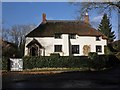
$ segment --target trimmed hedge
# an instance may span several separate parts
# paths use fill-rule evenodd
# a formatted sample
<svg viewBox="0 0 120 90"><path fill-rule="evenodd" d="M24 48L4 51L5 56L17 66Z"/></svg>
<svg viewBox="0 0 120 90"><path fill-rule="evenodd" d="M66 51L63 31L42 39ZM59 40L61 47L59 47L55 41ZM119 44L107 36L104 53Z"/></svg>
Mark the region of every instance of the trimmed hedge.
<svg viewBox="0 0 120 90"><path fill-rule="evenodd" d="M72 57L67 56L53 57L54 56L35 57L23 57L24 69L28 69L39 68L46 68L44 67L53 68L76 68L87 67L91 68L100 69L106 67L110 67L114 65L115 63L116 65L117 58L113 55L98 55L95 59L91 59L86 56L70 56Z"/></svg>
<svg viewBox="0 0 120 90"><path fill-rule="evenodd" d="M46 67L53 68L60 68L67 67L65 68L79 67L83 67L87 66L87 62L88 58L86 56L80 57L67 57L69 56L60 57L46 56L42 57L25 57L23 58L24 64L24 69L40 68Z"/></svg>

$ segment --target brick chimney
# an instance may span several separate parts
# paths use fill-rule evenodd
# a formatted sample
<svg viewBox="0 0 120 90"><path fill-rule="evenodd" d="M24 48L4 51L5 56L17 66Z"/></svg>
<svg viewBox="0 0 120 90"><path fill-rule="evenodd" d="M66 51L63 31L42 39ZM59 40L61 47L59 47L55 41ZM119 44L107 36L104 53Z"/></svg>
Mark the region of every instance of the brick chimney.
<svg viewBox="0 0 120 90"><path fill-rule="evenodd" d="M44 12L42 15L42 23L46 23L46 14Z"/></svg>
<svg viewBox="0 0 120 90"><path fill-rule="evenodd" d="M89 24L89 16L87 12L86 11L84 18L84 22L88 24Z"/></svg>

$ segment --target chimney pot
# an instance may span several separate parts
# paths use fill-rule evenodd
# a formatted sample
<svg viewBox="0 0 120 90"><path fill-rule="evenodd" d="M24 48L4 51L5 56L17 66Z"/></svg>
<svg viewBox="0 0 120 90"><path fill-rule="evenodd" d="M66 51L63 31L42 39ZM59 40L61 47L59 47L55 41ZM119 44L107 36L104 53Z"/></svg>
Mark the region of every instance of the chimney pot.
<svg viewBox="0 0 120 90"><path fill-rule="evenodd" d="M84 22L88 24L89 24L89 17L88 12L86 12L84 18Z"/></svg>

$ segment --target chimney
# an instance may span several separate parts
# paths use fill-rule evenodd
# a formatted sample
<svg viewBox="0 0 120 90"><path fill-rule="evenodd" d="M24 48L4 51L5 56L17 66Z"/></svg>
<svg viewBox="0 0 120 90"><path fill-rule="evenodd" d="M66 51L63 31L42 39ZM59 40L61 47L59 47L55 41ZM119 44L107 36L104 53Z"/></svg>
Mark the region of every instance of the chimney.
<svg viewBox="0 0 120 90"><path fill-rule="evenodd" d="M42 15L42 23L46 23L46 14L44 12Z"/></svg>
<svg viewBox="0 0 120 90"><path fill-rule="evenodd" d="M88 24L89 24L89 17L88 12L86 12L84 18L84 22Z"/></svg>

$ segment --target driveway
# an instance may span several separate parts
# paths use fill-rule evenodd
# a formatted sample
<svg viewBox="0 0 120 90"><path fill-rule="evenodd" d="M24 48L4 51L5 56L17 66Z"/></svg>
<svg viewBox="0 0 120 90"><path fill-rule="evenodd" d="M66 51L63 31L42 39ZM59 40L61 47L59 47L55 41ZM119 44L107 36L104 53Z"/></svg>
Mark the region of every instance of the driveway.
<svg viewBox="0 0 120 90"><path fill-rule="evenodd" d="M15 88L13 89L22 88L119 88L120 90L120 65L117 66L109 70L103 71L98 71L100 72L95 71L91 72L87 71L82 72L84 71L67 72L54 74L19 74L11 72L9 74L3 75L3 79L2 88Z"/></svg>

